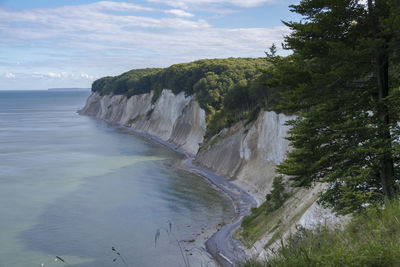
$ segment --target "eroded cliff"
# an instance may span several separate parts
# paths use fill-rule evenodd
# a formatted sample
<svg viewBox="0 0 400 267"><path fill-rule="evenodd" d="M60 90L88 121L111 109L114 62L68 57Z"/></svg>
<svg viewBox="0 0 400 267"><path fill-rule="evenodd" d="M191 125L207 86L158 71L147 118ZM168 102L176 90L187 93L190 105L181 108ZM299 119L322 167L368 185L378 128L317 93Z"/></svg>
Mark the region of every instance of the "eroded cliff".
<svg viewBox="0 0 400 267"><path fill-rule="evenodd" d="M257 200L259 204L265 200L265 195L270 191L275 173L276 165L283 161L286 153L289 149L289 143L286 139L289 128L285 123L295 117L268 111L261 111L256 120L248 125L244 125L244 122L240 122L232 127L221 132L206 144L196 157L196 163L219 174L230 178L233 182L242 187L247 189Z"/></svg>
<svg viewBox="0 0 400 267"><path fill-rule="evenodd" d="M85 106L79 113L92 116L102 119L118 123L144 134L149 134L157 137L164 141L172 144L179 148L181 148L187 153L192 155L196 154L199 148L199 144L203 142L204 136L206 130L205 113L200 107L197 101L191 96L185 96L183 92L175 96L170 90L163 90L160 96L154 104L152 102L153 93L137 95L128 98L122 95L107 95L101 96L94 92L88 99Z"/></svg>
<svg viewBox="0 0 400 267"><path fill-rule="evenodd" d="M186 153L195 157L194 164L225 177L238 186L248 192L261 204L265 199L265 195L271 191L276 166L283 161L287 152L290 148L289 143L286 139L289 129L285 122L296 118L292 115L278 114L271 111L261 111L256 120L246 125L243 121L223 130L206 143L202 144L206 130L205 112L193 96L186 96L183 92L177 95L173 94L171 90L164 89L156 102L152 103L153 93L137 95L128 98L122 95L107 95L101 96L97 93L93 93L88 99L85 106L79 113L122 124L142 134L152 135L181 149ZM325 222L333 218L330 212L321 208L315 203L324 187L320 184L311 189L301 189L294 192L291 197L280 210L279 216L275 216L266 227L265 232L247 253L265 255L263 251L266 245L273 245L278 233L283 236L296 230L295 225L299 224L308 227L316 222Z"/></svg>

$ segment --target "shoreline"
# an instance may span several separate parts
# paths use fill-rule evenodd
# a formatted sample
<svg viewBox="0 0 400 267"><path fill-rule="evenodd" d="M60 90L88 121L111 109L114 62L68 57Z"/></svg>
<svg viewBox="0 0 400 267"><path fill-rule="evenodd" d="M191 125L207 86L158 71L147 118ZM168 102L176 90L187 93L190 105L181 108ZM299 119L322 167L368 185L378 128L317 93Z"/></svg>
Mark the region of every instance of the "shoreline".
<svg viewBox="0 0 400 267"><path fill-rule="evenodd" d="M257 200L242 188L223 177L209 170L196 166L193 162L195 156L181 148L167 142L156 136L135 130L120 123L83 114L78 111L78 114L87 116L101 120L115 125L135 134L143 137L149 140L164 146L171 150L184 156L185 158L181 168L202 178L211 185L211 187L220 192L230 199L234 208L235 215L231 220L231 222L224 225L210 236L205 242L205 246L208 253L212 256L214 261L221 266L226 267L237 266L237 262L245 260L247 256L240 241L234 240L232 236L234 231L240 226L243 216L250 215L250 209L257 206Z"/></svg>

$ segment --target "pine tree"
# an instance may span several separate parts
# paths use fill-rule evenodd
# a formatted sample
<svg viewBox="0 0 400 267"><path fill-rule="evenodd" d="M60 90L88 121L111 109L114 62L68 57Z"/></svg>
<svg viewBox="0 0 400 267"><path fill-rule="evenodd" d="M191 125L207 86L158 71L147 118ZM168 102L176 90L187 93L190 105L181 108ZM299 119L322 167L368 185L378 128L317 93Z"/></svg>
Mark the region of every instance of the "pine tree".
<svg viewBox="0 0 400 267"><path fill-rule="evenodd" d="M297 119L290 122L292 126L289 139L294 149L288 155L287 160L277 167L281 174L290 175L296 186L310 186L313 182L320 181L329 183L329 187L320 200L342 214L360 209L365 204L394 197L396 185L399 180L399 114L400 101L398 71L398 60L400 53L399 37L400 33L399 0L368 0L367 4L354 0L303 0L297 5L290 6L293 11L303 16L303 20L299 22L284 22L293 31L285 40L284 47L293 50L293 55L286 58L274 59L273 79L269 82L271 87L279 85L283 90L281 103L278 108L284 111L295 112L299 115Z"/></svg>

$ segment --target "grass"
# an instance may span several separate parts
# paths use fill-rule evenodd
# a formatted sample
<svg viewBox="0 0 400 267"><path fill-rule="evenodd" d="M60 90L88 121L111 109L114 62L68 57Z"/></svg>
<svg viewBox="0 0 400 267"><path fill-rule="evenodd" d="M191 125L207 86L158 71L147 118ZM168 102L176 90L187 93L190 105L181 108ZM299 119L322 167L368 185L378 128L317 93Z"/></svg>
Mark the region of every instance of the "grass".
<svg viewBox="0 0 400 267"><path fill-rule="evenodd" d="M371 207L363 214L354 215L352 221L343 229L331 229L323 226L313 231L307 230L303 228L299 229L295 235L290 236L286 242L281 241L281 247L276 251L271 251L271 256L263 262L253 260L249 260L244 266L250 267L269 266L289 266L305 266L378 266L400 266L400 200L396 200L386 203L384 207Z"/></svg>
<svg viewBox="0 0 400 267"><path fill-rule="evenodd" d="M267 204L264 202L260 207L256 209L252 209L252 214L244 218L242 224L242 230L241 235L243 243L248 244L252 244L259 239L266 233L272 233L274 228L274 231L279 228L278 224L275 220L276 216L274 216L276 212L274 212L267 214L264 206Z"/></svg>
<svg viewBox="0 0 400 267"><path fill-rule="evenodd" d="M268 201L264 202L260 207L252 209L252 214L244 218L240 230L234 236L238 239L250 249L256 241L267 235L271 236L268 241L267 247L276 241L296 223L304 213L314 202L317 198L317 195L305 201L307 195L313 194L309 189L297 189L291 193L291 195L280 207L275 210L270 210ZM300 202L299 199L305 200Z"/></svg>

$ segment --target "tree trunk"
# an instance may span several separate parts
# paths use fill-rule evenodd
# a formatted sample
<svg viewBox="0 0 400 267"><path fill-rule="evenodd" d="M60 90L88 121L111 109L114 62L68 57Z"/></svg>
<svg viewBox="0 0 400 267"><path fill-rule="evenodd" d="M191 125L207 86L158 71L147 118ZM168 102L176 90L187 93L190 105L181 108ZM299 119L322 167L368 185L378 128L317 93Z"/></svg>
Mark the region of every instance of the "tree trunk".
<svg viewBox="0 0 400 267"><path fill-rule="evenodd" d="M379 134L379 138L383 141L384 149L384 153L381 157L380 162L380 175L381 183L384 195L389 198L392 198L394 194L393 190L394 172L394 167L392 153L392 149L390 127L390 119L388 107L382 102L389 94L389 80L388 76L389 62L388 57L384 48L383 47L384 52L379 54L377 57L377 70L378 92L378 117L380 121Z"/></svg>
<svg viewBox="0 0 400 267"><path fill-rule="evenodd" d="M394 195L394 166L392 152L392 144L390 128L390 121L389 110L384 101L385 98L389 96L389 67L388 44L389 41L387 36L382 36L382 30L380 24L379 17L387 17L388 7L386 2L381 0L375 0L375 7L372 6L372 1L368 0L368 5L369 11L373 18L373 25L375 37L384 39L384 44L377 47L376 62L376 69L378 88L378 118L379 122L378 137L382 141L384 151L382 155L380 155L380 177L383 193L388 198L392 198Z"/></svg>

